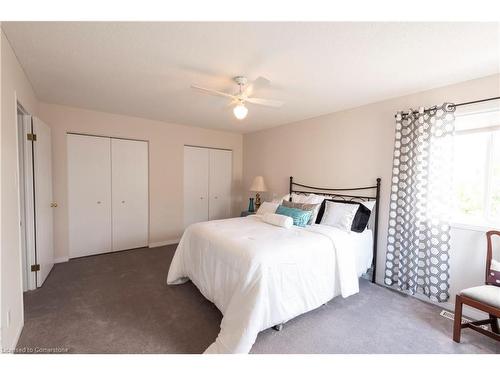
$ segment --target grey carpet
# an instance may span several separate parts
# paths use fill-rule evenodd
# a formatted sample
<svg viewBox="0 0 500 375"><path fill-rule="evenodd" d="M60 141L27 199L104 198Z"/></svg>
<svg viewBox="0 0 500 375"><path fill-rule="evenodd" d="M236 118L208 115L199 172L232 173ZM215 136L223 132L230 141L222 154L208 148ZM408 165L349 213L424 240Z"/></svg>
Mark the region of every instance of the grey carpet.
<svg viewBox="0 0 500 375"><path fill-rule="evenodd" d="M175 245L152 249L141 249L77 259L55 266L42 288L25 294L25 324L17 348L22 352L27 348L54 348L71 353L201 353L217 336L222 315L213 304L206 300L192 283L176 286L165 286L167 271L175 249ZM500 344L469 330L463 331L462 344L456 344L451 339L452 321L439 316L439 308L362 280L360 293L347 299L336 298L327 305L296 318L286 324L281 333L270 329L260 333L251 353L500 353Z"/></svg>

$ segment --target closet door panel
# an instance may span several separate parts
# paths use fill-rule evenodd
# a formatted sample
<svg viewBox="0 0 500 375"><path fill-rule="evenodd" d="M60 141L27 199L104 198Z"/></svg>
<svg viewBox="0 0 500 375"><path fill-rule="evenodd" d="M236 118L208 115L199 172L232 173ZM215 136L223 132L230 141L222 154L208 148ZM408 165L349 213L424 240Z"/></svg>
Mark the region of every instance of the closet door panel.
<svg viewBox="0 0 500 375"><path fill-rule="evenodd" d="M209 197L208 193L209 165L209 149L194 147L184 146L184 225L186 227L194 223L208 220L208 213Z"/></svg>
<svg viewBox="0 0 500 375"><path fill-rule="evenodd" d="M67 134L68 169L68 202L69 224L69 258L84 256L111 251L111 171L110 142L109 138Z"/></svg>
<svg viewBox="0 0 500 375"><path fill-rule="evenodd" d="M232 173L232 151L226 150L220 150L210 149L209 186L210 199L209 204L209 219L213 220L229 218L231 214Z"/></svg>
<svg viewBox="0 0 500 375"><path fill-rule="evenodd" d="M113 251L143 247L148 246L149 201L148 194L148 142L118 139L111 139L112 181L112 245Z"/></svg>

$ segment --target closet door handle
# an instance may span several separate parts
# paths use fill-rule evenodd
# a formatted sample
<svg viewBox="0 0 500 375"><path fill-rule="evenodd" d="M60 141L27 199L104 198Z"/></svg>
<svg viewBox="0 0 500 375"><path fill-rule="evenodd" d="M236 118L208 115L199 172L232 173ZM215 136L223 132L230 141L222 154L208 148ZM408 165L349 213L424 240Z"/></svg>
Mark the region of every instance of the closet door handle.
<svg viewBox="0 0 500 375"><path fill-rule="evenodd" d="M205 198L201 197L200 196L200 200L203 200Z"/></svg>
<svg viewBox="0 0 500 375"><path fill-rule="evenodd" d="M124 204L125 202L125 200L122 200L121 203Z"/></svg>
<svg viewBox="0 0 500 375"><path fill-rule="evenodd" d="M218 196L214 196L214 199L218 199Z"/></svg>
<svg viewBox="0 0 500 375"><path fill-rule="evenodd" d="M97 201L97 204L101 204L101 201Z"/></svg>

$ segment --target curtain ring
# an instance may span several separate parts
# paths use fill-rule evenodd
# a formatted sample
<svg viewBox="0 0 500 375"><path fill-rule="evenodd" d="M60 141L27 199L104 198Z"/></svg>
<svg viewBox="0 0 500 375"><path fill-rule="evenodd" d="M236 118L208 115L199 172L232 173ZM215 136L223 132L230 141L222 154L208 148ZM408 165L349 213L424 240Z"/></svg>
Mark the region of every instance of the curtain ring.
<svg viewBox="0 0 500 375"><path fill-rule="evenodd" d="M425 109L422 105L418 110L418 121L420 124L424 124Z"/></svg>
<svg viewBox="0 0 500 375"><path fill-rule="evenodd" d="M437 107L435 106L431 107L428 110L429 114L433 116L437 113Z"/></svg>
<svg viewBox="0 0 500 375"><path fill-rule="evenodd" d="M454 112L456 109L456 105L453 103L444 103L443 108L446 112Z"/></svg>

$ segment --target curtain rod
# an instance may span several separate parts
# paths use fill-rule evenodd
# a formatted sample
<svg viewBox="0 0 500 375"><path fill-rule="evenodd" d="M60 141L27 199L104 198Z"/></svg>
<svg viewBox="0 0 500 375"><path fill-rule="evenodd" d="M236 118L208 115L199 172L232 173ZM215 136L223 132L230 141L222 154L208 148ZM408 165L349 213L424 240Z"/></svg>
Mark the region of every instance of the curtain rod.
<svg viewBox="0 0 500 375"><path fill-rule="evenodd" d="M474 104L483 102L496 100L500 100L500 96L496 96L498 97L493 97L489 98L466 102L459 103L457 104L449 103L445 103L446 110L452 111L456 109L457 107ZM423 112L429 112L434 111L437 109L437 105L423 110L425 111ZM400 114L403 117L407 116L411 113L408 112L404 112ZM417 115L420 111L413 111L412 113ZM395 118L397 115L396 113Z"/></svg>

